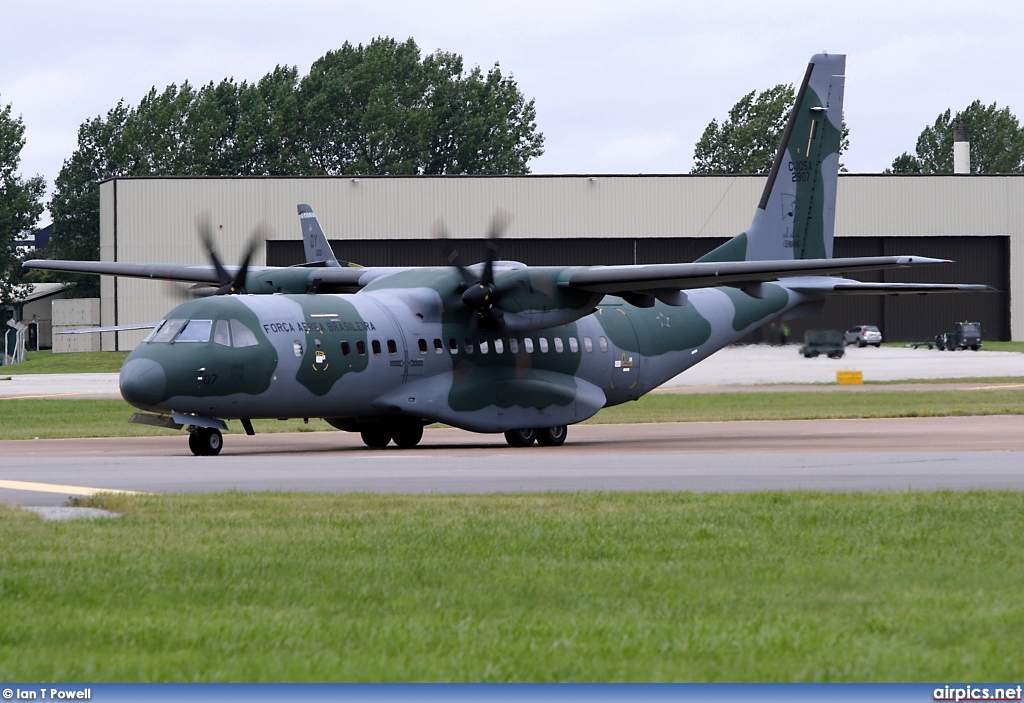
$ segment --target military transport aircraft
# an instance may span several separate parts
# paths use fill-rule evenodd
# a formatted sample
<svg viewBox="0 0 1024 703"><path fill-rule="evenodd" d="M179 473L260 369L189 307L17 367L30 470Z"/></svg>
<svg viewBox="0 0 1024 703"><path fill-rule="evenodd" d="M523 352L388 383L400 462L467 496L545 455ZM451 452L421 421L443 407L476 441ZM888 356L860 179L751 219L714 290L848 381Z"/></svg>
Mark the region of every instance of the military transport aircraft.
<svg viewBox="0 0 1024 703"><path fill-rule="evenodd" d="M842 273L944 262L915 256L831 259L846 56L818 54L810 61L750 228L695 262L629 266L535 267L498 259L494 233L485 262L467 267L453 249L447 267L351 267L336 260L310 206L298 205L308 264L295 267L249 267L249 254L240 267L224 267L211 249L212 267L33 260L24 265L31 268L151 278L214 285L210 295L176 306L129 355L120 372L120 393L140 411L131 420L189 431L191 451L200 456L219 453L228 419L237 419L251 435L253 418L321 417L337 429L359 432L369 447L415 447L427 423L440 422L479 433L503 433L511 446L563 444L568 426L591 417L602 408L634 400L765 323L819 312L827 295L984 291L981 285L865 283L842 277Z"/></svg>

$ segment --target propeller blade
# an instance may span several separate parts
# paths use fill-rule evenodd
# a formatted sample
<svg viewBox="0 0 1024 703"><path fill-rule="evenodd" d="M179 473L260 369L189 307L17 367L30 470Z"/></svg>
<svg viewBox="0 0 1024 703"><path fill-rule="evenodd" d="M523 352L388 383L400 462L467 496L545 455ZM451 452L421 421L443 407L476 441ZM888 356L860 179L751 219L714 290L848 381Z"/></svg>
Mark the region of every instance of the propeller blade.
<svg viewBox="0 0 1024 703"><path fill-rule="evenodd" d="M208 255L213 265L219 281L222 286L229 284L232 280L232 278L225 269L220 260L217 254L213 243L212 230L208 213L203 213L197 217L197 228Z"/></svg>
<svg viewBox="0 0 1024 703"><path fill-rule="evenodd" d="M442 255L447 264L456 268L462 277L463 285L468 287L473 283L475 279L465 265L460 256L458 250L451 241L449 236L449 232L443 219L439 218L431 228L433 238L442 242Z"/></svg>
<svg viewBox="0 0 1024 703"><path fill-rule="evenodd" d="M247 292L245 285L247 278L249 265L252 257L260 241L264 234L262 228L257 228L250 239L240 268L231 284L231 293L246 294Z"/></svg>
<svg viewBox="0 0 1024 703"><path fill-rule="evenodd" d="M502 233L507 226L509 219L508 212L498 209L493 217L487 240L487 250L484 270L481 282L488 285L492 285L494 280L493 273L493 262L498 259L499 248L497 242L500 238Z"/></svg>

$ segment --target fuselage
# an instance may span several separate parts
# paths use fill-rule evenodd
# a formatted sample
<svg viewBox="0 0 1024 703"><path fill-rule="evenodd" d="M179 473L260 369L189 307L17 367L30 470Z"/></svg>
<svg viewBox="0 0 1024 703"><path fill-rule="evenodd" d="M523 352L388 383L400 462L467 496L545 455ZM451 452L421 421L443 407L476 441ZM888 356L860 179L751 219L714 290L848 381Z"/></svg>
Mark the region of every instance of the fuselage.
<svg viewBox="0 0 1024 703"><path fill-rule="evenodd" d="M179 305L129 356L121 370L121 394L134 406L147 411L189 413L221 419L319 417L359 421L390 415L405 415L481 432L570 424L587 419L601 408L636 399L765 322L804 301L801 296L779 285L768 285L758 299L731 287L689 291L686 305L639 308L609 296L591 313L569 324L516 333L486 332L473 322L473 311L444 312L439 295L429 288L384 289L353 294L216 296Z"/></svg>

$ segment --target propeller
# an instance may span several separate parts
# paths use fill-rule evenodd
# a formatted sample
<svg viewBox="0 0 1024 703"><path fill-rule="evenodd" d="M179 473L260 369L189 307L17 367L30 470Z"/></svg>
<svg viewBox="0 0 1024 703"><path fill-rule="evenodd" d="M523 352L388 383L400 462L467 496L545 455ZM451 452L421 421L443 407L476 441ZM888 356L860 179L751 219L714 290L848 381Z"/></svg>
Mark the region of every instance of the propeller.
<svg viewBox="0 0 1024 703"><path fill-rule="evenodd" d="M265 238L264 227L260 226L255 229L246 247L241 265L233 277L224 267L217 253L213 243L212 230L208 216L204 214L197 218L197 227L208 256L214 268L218 278L219 286L210 291L199 292L199 288L194 290L198 296L213 295L243 295L247 293L245 286L250 262L260 240Z"/></svg>
<svg viewBox="0 0 1024 703"><path fill-rule="evenodd" d="M502 296L515 289L518 284L502 287L494 283L494 263L498 258L499 248L497 243L508 224L508 214L498 210L492 221L486 245L487 249L482 272L478 278L464 263L457 249L448 237L447 229L440 220L434 228L434 237L444 241L443 251L446 262L458 270L462 280L463 290L461 297L462 305L476 312L474 324L487 331L497 331L504 328L503 312L496 307Z"/></svg>

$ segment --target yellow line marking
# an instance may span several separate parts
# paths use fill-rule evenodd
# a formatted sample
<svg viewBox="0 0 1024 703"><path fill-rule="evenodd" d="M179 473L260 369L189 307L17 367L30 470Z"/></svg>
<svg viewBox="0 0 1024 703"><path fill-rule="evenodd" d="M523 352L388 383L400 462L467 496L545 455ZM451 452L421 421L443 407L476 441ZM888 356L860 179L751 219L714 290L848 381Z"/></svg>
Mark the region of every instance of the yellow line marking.
<svg viewBox="0 0 1024 703"><path fill-rule="evenodd" d="M1024 384L1010 384L1006 385L1002 385L982 386L966 389L971 391L980 390L1008 389L1019 388L1024 388Z"/></svg>
<svg viewBox="0 0 1024 703"><path fill-rule="evenodd" d="M76 486L6 480L0 480L0 488L40 492L83 495L90 496L100 493L111 493L137 495L144 495L145 493L136 491Z"/></svg>

